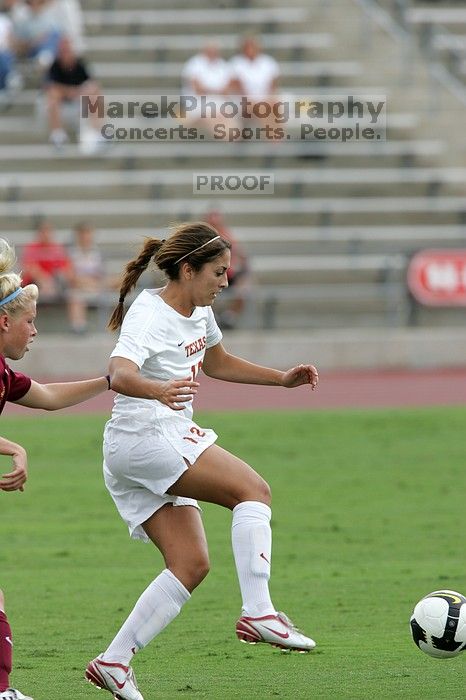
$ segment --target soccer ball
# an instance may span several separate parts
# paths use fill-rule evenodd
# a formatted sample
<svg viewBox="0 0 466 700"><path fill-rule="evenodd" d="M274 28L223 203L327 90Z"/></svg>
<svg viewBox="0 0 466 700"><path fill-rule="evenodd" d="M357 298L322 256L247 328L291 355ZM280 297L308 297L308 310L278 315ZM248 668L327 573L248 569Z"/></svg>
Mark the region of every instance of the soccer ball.
<svg viewBox="0 0 466 700"><path fill-rule="evenodd" d="M415 607L410 620L412 637L416 645L425 653L435 658L453 658L466 648L466 599L461 593L446 589L432 592L420 600Z"/></svg>

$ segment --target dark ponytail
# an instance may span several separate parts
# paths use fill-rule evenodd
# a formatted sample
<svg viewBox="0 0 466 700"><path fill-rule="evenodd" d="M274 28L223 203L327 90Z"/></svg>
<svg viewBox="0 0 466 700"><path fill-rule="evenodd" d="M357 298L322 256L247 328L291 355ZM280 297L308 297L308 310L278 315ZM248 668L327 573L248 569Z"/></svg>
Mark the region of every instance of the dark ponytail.
<svg viewBox="0 0 466 700"><path fill-rule="evenodd" d="M135 287L138 280L142 274L147 268L151 259L153 258L163 244L163 240L147 238L142 249L137 258L129 262L126 266L122 283L120 289L120 294L119 301L112 314L108 323L108 328L113 331L118 330L122 325L124 314L124 301L129 292Z"/></svg>

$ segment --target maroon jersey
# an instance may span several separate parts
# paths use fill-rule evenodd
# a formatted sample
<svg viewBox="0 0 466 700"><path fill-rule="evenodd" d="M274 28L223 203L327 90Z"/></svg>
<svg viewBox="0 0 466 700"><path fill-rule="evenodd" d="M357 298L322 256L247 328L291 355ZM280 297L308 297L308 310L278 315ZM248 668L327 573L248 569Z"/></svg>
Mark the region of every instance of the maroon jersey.
<svg viewBox="0 0 466 700"><path fill-rule="evenodd" d="M11 370L6 363L4 357L0 354L0 415L3 410L6 401L16 401L24 396L29 391L31 384L31 379L24 374Z"/></svg>

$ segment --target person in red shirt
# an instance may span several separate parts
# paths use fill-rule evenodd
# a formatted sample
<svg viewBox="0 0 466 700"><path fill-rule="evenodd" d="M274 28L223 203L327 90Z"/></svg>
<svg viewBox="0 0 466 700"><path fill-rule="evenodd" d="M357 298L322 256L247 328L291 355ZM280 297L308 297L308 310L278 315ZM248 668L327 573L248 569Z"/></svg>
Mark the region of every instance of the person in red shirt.
<svg viewBox="0 0 466 700"><path fill-rule="evenodd" d="M38 286L42 296L46 298L54 298L62 296L63 292L72 282L72 264L64 246L54 240L54 231L51 223L46 220L42 220L37 227L35 239L24 246L22 260L23 280L24 284L34 283Z"/></svg>
<svg viewBox="0 0 466 700"><path fill-rule="evenodd" d="M74 288L76 284L74 266L65 246L55 240L53 226L48 220L42 220L37 227L35 239L24 246L21 263L24 284L34 283L38 286L43 300L53 302L65 302L71 331L78 333L83 329L76 321Z"/></svg>
<svg viewBox="0 0 466 700"><path fill-rule="evenodd" d="M36 304L38 297L38 288L34 283L23 286L21 277L12 271L16 261L13 248L4 240L0 238L0 415L7 401L14 402L32 408L54 410L73 405L89 399L110 388L110 381L108 377L101 377L82 381L47 384L42 384L19 372L13 371L7 364L6 359L19 360L24 356L37 335L37 331L34 324L36 316ZM4 595L0 589L0 700L33 700L20 691L9 686L9 677L12 667L12 633L5 610ZM11 458L11 470L5 474L0 474L0 498L3 492L23 491L28 474L28 463L26 450L19 444L5 437L0 436L0 454Z"/></svg>

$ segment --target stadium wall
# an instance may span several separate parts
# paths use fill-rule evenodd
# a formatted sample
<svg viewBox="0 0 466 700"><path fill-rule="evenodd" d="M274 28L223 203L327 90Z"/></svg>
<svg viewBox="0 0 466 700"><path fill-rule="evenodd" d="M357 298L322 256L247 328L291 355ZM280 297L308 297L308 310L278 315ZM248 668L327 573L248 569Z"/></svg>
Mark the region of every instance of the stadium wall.
<svg viewBox="0 0 466 700"><path fill-rule="evenodd" d="M452 328L430 329L395 329L370 329L310 331L280 332L236 332L224 335L224 343L229 351L252 361L280 368L288 367L303 362L314 362L320 369L333 370L393 369L412 369L466 367L466 329ZM104 372L108 363L108 357L114 346L114 337L110 334L99 334L80 337L57 334L38 335L31 352L18 364L18 369L37 378L75 378L94 375Z"/></svg>

